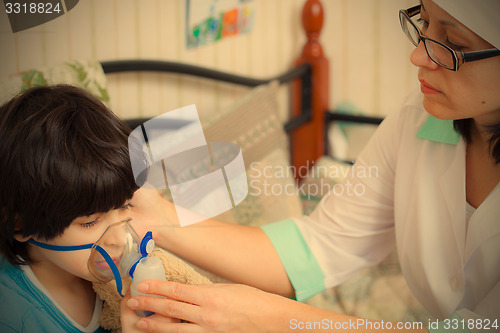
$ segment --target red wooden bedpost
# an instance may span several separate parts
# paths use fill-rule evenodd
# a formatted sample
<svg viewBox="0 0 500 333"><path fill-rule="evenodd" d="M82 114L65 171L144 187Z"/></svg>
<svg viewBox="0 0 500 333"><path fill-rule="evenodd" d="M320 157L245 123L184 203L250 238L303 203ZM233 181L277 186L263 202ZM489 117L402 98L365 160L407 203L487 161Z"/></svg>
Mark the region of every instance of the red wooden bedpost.
<svg viewBox="0 0 500 333"><path fill-rule="evenodd" d="M307 37L307 42L303 48L301 56L295 61L297 65L308 63L312 66L312 77L311 106L312 118L310 122L302 126L294 131L291 136L292 154L292 164L296 169L296 178L298 181L306 175L306 170L313 166L316 160L324 154L324 142L325 130L324 121L325 113L328 108L329 78L329 64L328 59L324 57L322 46L319 41L319 37L323 24L324 15L322 6L320 0L307 0L302 11L302 25ZM292 108L292 114L297 117L301 112L301 100L300 95L301 81L297 80L294 84L293 89L293 94L294 98Z"/></svg>

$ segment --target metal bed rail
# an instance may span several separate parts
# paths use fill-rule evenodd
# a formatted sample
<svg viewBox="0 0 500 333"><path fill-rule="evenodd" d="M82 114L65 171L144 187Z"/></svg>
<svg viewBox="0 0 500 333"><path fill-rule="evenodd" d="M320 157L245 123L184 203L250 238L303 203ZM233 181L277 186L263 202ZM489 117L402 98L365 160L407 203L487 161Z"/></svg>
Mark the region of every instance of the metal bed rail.
<svg viewBox="0 0 500 333"><path fill-rule="evenodd" d="M143 71L156 72L173 73L193 76L250 87L254 87L260 85L276 80L281 84L287 83L296 79L302 79L301 99L302 107L301 114L289 120L284 126L285 131L289 133L304 124L310 121L312 117L311 112L311 66L305 63L294 68L280 75L266 79L260 79L243 76L183 63L157 60L151 60L135 59L133 60L123 60L105 61L101 62L104 73L108 74L128 72L139 72ZM133 129L151 118L135 118L125 120Z"/></svg>

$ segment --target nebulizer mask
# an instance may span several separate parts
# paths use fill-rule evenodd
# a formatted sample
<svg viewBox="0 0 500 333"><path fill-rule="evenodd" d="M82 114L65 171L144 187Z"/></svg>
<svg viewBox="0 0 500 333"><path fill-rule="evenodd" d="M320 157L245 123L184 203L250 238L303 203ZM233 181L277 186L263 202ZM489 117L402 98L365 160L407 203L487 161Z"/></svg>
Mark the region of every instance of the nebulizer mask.
<svg viewBox="0 0 500 333"><path fill-rule="evenodd" d="M123 296L122 291L122 278L133 277L137 265L141 259L145 258L153 251L155 244L150 230L141 240L133 228L130 224L131 218L123 221L112 224L105 230L100 238L95 243L72 246L62 246L43 243L30 239L28 242L42 248L55 251L73 251L91 249L91 251L88 262L88 268L92 275L99 281L106 282L115 279L118 293Z"/></svg>

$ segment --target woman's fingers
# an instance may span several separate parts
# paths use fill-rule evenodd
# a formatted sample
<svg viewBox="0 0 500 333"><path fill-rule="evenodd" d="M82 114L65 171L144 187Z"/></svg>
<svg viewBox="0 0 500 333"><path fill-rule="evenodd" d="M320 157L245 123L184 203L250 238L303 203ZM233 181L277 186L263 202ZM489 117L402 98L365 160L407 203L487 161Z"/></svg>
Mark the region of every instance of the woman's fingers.
<svg viewBox="0 0 500 333"><path fill-rule="evenodd" d="M159 191L155 189L142 189L137 190L130 202L132 206L130 210L130 214L133 219L133 224L144 224L150 226L166 226L175 227L179 226L179 223L174 205L163 197Z"/></svg>
<svg viewBox="0 0 500 333"><path fill-rule="evenodd" d="M131 309L138 310L148 311L165 316L185 320L191 322L197 322L201 319L202 313L201 309L199 306L166 298L147 296L137 296L130 299L127 304Z"/></svg>
<svg viewBox="0 0 500 333"><path fill-rule="evenodd" d="M127 306L127 302L130 298L130 292L129 290L122 300L120 304L120 321L123 333L132 333L141 332L137 325L139 318L134 311Z"/></svg>
<svg viewBox="0 0 500 333"><path fill-rule="evenodd" d="M166 324L159 318L148 317L142 319L138 322L138 326L141 330L145 332L160 333L167 333L171 332L180 333L178 332L187 333L199 333L204 331L200 326L192 324L186 323L182 323Z"/></svg>
<svg viewBox="0 0 500 333"><path fill-rule="evenodd" d="M292 313L299 303L246 286L238 285L215 284L198 286L178 284L173 282L145 281L139 284L139 291L148 292L149 296L137 296L130 299L127 305L137 310L144 310L154 312L155 316L140 319L136 326L147 332L230 332L234 331L249 332L260 332L266 330L273 330L278 331L280 327L285 327L288 319L288 307ZM162 315L182 319L189 323L166 323L160 318ZM143 286L148 286L146 291Z"/></svg>
<svg viewBox="0 0 500 333"><path fill-rule="evenodd" d="M204 286L199 286L189 285L173 282L165 282L153 280L147 280L138 285L138 290L144 293L164 296L168 298L177 300L197 305L201 305L200 289Z"/></svg>

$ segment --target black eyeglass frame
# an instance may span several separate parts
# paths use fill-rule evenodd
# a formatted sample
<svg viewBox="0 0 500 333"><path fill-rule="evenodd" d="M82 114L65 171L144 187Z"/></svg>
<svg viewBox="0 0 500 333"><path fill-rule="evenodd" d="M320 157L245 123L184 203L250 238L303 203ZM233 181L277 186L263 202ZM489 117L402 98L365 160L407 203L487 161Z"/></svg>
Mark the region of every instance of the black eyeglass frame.
<svg viewBox="0 0 500 333"><path fill-rule="evenodd" d="M410 18L420 13L421 9L421 5L417 5L408 9L399 11L399 17L401 26L406 36L406 33L403 25L403 21L406 17L407 21L415 28L418 34L419 41L416 45L410 37L410 39L416 47L420 41L423 41L427 53L430 59L437 64L442 67L453 71L457 71L461 65L465 63L494 57L500 55L500 49L491 49L467 52L459 52L440 42L423 35L420 29ZM441 46L450 51L453 57L453 67L449 67L438 62L432 57L427 48L426 39Z"/></svg>

